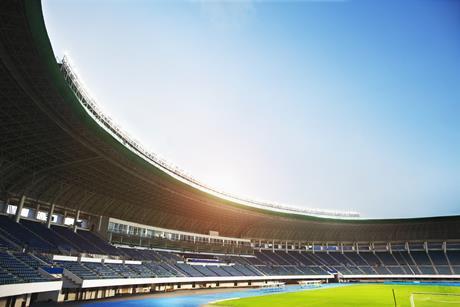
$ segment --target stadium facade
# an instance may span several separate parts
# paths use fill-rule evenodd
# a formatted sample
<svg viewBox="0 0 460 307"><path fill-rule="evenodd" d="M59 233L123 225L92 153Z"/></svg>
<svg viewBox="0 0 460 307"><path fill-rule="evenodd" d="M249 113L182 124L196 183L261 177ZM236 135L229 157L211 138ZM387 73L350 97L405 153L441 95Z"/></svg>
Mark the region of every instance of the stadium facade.
<svg viewBox="0 0 460 307"><path fill-rule="evenodd" d="M238 198L206 187L144 150L101 113L85 91L69 63L56 60L45 27L40 1L0 1L0 264L0 305L13 306L38 301L66 301L109 297L120 294L171 290L181 288L256 286L272 281L332 280L460 280L460 216L370 220L355 218L355 214L317 211L301 212Z"/></svg>

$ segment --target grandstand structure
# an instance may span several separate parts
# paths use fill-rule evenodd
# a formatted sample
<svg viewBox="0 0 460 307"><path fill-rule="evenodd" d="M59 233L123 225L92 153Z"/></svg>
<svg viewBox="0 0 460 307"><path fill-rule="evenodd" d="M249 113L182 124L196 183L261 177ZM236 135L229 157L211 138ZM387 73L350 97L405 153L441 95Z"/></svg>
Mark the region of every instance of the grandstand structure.
<svg viewBox="0 0 460 307"><path fill-rule="evenodd" d="M298 211L287 207L250 201L209 188L143 149L100 112L83 88L69 62L56 60L45 27L40 1L6 0L0 4L0 306L26 305L40 301L66 301L102 298L123 294L193 288L261 286L268 283L296 283L300 281L375 280L460 280L460 216L369 220L357 218L354 212L343 213L320 210Z"/></svg>

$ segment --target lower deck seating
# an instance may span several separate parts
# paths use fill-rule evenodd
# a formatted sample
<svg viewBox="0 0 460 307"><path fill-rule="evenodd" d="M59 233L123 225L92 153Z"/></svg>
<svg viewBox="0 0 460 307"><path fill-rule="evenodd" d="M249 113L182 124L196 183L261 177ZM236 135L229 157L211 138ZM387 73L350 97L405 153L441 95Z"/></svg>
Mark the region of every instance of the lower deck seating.
<svg viewBox="0 0 460 307"><path fill-rule="evenodd" d="M41 276L38 271L39 267L51 266L60 267L83 279L153 278L160 277L179 277L248 276L315 275L324 275L339 272L343 275L412 275L420 274L429 275L443 274L441 275L460 274L460 265L449 265L449 253L433 252L429 255L418 253L410 255L406 252L398 252L393 255L389 254L374 254L369 252L357 254L352 252L323 254L318 252L314 255L306 253L292 253L286 261L294 263L289 265L272 264L282 261L272 261L278 257L285 256L290 253L284 252L274 257L263 254L262 258L268 260L264 265L262 259L233 256L229 257L215 255L211 258L225 265L207 264L191 265L183 261L183 256L171 252L144 250L140 253L147 258L142 264L133 264L111 261L103 262L53 261L49 256L37 252L27 253L16 251L0 251L0 284L7 284L46 281L50 278ZM124 255L133 255L137 250L125 251Z"/></svg>
<svg viewBox="0 0 460 307"><path fill-rule="evenodd" d="M187 276L192 277L201 277L206 276L200 272L192 266L184 263L178 263L174 265Z"/></svg>
<svg viewBox="0 0 460 307"><path fill-rule="evenodd" d="M42 276L39 272L36 263L35 259L31 255L25 254L16 254L5 252L0 252L0 284L19 283L40 282L54 280L50 278Z"/></svg>
<svg viewBox="0 0 460 307"><path fill-rule="evenodd" d="M114 247L96 234L85 230L75 231L68 227L53 225L49 229L42 223L26 220L17 223L9 217L0 214L0 284L41 281L50 280L40 275L38 269L43 266L54 266L62 268L83 279L153 278L158 277L193 277L238 276L325 275L338 272L343 275L443 275L460 274L460 251L456 250L445 252L441 250L430 251L418 250L409 252L404 250L388 251L319 251L311 252L282 250L284 251L263 250L255 251L253 256L224 255L184 251L176 252L157 249ZM117 261L84 262L70 261L53 261L50 255L59 253L83 255L92 254L102 254ZM122 260L139 260L142 264L129 263Z"/></svg>

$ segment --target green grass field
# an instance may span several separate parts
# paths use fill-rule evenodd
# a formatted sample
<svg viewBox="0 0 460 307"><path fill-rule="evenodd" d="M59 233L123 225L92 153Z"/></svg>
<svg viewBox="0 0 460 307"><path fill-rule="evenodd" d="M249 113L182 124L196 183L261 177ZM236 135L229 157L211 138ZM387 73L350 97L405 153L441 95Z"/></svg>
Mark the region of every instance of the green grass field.
<svg viewBox="0 0 460 307"><path fill-rule="evenodd" d="M460 306L460 291L460 287L444 286L389 285L379 284L372 285L366 284L360 284L342 287L317 289L290 293L269 295L239 299L219 302L212 306L244 307L245 306L261 306L265 307L276 306L306 306L310 307L325 306L343 306L356 307L361 306L384 307L394 306L392 289L395 290L397 305L398 307L411 306L410 297L412 293L426 292L433 293L443 293L458 294L459 296L437 295L427 294L429 295L416 294L414 297L415 307L427 307Z"/></svg>

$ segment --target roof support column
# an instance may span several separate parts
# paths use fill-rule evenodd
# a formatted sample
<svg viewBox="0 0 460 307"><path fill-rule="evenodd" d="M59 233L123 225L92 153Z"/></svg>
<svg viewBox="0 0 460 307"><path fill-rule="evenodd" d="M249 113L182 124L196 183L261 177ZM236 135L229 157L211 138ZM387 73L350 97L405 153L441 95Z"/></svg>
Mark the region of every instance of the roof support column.
<svg viewBox="0 0 460 307"><path fill-rule="evenodd" d="M3 213L4 213L6 214L8 210L9 202L8 196L5 201L3 209Z"/></svg>
<svg viewBox="0 0 460 307"><path fill-rule="evenodd" d="M50 228L51 224L52 217L54 210L55 206L54 202L53 204L51 204L47 217L46 227L49 228Z"/></svg>
<svg viewBox="0 0 460 307"><path fill-rule="evenodd" d="M17 207L16 213L15 216L15 222L18 223L19 223L21 216L21 214L26 197L25 195L22 195L20 199L20 201Z"/></svg>
<svg viewBox="0 0 460 307"><path fill-rule="evenodd" d="M74 222L74 226L73 230L76 234L77 230L77 226L78 228L77 224L80 214L80 210L78 210L77 209L76 214Z"/></svg>
<svg viewBox="0 0 460 307"><path fill-rule="evenodd" d="M273 239L272 244L272 252L276 251L275 250L275 242Z"/></svg>
<svg viewBox="0 0 460 307"><path fill-rule="evenodd" d="M103 216L101 215L100 214L98 221L98 232L99 232L101 231L102 223Z"/></svg>
<svg viewBox="0 0 460 307"><path fill-rule="evenodd" d="M38 217L40 210L40 205L41 204L37 203L35 214L35 219L38 219Z"/></svg>

